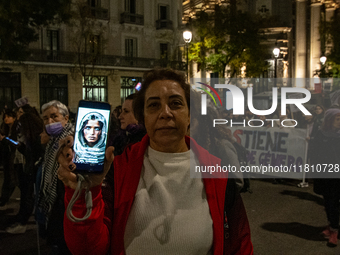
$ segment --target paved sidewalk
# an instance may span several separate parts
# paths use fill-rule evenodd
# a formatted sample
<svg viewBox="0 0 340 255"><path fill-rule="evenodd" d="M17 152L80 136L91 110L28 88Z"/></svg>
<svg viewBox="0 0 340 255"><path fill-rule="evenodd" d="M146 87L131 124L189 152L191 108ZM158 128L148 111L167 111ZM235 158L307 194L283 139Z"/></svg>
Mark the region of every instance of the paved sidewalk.
<svg viewBox="0 0 340 255"><path fill-rule="evenodd" d="M326 218L323 205L323 199L313 193L312 185L307 188L298 188L296 185L300 182L297 180L287 180L282 184L273 185L270 179L264 180L251 179L251 188L254 194L246 193L242 195L250 223L255 254L260 255L324 255L328 254L333 255L340 255L340 246L335 248L330 248L326 246L326 240L319 235L326 223ZM32 216L30 220L26 234L14 235L8 234L4 231L11 219L19 211L19 190L17 188L10 201L9 208L5 211L0 211L0 255L38 255L36 225ZM47 254L47 248L43 239L40 238L41 255ZM2 184L2 173L0 170L0 187Z"/></svg>
<svg viewBox="0 0 340 255"><path fill-rule="evenodd" d="M308 188L298 188L296 185L301 182L297 180L287 180L282 184L273 185L270 179L262 180L251 179L251 187L253 194L246 193L242 195L250 223L255 254L265 255L269 254L298 255L309 255L340 254L340 242L338 247L334 248L330 248L326 246L326 240L320 234L327 222L322 197L317 195L313 191L313 186L310 182Z"/></svg>
<svg viewBox="0 0 340 255"><path fill-rule="evenodd" d="M9 234L5 231L6 227L7 227L13 223L13 217L17 214L19 210L20 196L20 192L17 186L9 202L6 210L0 211L0 255L38 255L38 249L37 228L33 216L30 217L27 227L27 231L23 234L17 234L15 235ZM39 240L41 255L46 255L48 252L48 248L45 244L45 241L39 237ZM2 186L3 180L3 173L4 172L0 171L0 187Z"/></svg>

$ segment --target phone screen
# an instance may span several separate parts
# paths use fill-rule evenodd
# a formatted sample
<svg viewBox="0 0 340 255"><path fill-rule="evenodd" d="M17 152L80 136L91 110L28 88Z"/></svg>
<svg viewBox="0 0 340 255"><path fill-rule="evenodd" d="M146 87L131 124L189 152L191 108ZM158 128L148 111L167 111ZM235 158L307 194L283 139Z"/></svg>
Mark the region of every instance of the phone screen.
<svg viewBox="0 0 340 255"><path fill-rule="evenodd" d="M15 141L8 137L5 137L6 139L12 143L12 144L17 145L20 143L16 141Z"/></svg>
<svg viewBox="0 0 340 255"><path fill-rule="evenodd" d="M76 165L78 172L97 173L101 173L103 170L106 146L109 127L110 111L110 105L107 103L84 101L79 102L73 150L74 148L74 156L73 161Z"/></svg>

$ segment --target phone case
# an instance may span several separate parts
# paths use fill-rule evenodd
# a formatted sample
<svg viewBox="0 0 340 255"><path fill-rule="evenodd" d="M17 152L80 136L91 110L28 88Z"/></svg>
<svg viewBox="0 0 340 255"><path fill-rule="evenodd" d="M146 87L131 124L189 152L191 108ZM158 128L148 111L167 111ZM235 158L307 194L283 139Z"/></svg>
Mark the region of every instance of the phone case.
<svg viewBox="0 0 340 255"><path fill-rule="evenodd" d="M73 162L76 164L77 172L96 173L102 173L104 165L105 153L109 128L110 112L110 104L101 102L87 101L81 100L79 104L75 130L74 147L73 145L74 155Z"/></svg>

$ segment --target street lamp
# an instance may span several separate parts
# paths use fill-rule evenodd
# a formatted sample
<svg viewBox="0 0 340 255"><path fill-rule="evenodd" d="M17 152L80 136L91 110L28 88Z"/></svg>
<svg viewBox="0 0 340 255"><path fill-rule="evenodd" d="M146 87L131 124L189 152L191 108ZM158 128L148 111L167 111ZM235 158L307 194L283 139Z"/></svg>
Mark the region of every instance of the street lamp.
<svg viewBox="0 0 340 255"><path fill-rule="evenodd" d="M183 38L185 42L186 48L186 64L187 74L188 84L189 82L189 72L188 65L189 65L188 58L189 53L188 55L189 42L190 44L192 37L192 32L189 30L185 30L183 33Z"/></svg>
<svg viewBox="0 0 340 255"><path fill-rule="evenodd" d="M320 61L322 65L324 65L327 59L327 57L323 55L320 57Z"/></svg>
<svg viewBox="0 0 340 255"><path fill-rule="evenodd" d="M326 78L326 72L325 68L326 70L325 64L327 60L327 58L323 53L322 56L320 58L321 67L319 76L320 78L321 84L321 88L323 88L324 84L324 79L322 78Z"/></svg>
<svg viewBox="0 0 340 255"><path fill-rule="evenodd" d="M280 49L277 47L276 46L273 50L273 55L274 53L275 58L278 58L280 53Z"/></svg>
<svg viewBox="0 0 340 255"><path fill-rule="evenodd" d="M276 46L273 50L273 54L275 58L274 67L274 71L275 87L276 87L277 71L277 58L279 57L280 53L280 49L277 47Z"/></svg>
<svg viewBox="0 0 340 255"><path fill-rule="evenodd" d="M326 70L325 64L327 60L327 58L323 53L321 57L320 56L320 61L321 65L319 77L321 78L325 78L326 76L326 72L325 68Z"/></svg>

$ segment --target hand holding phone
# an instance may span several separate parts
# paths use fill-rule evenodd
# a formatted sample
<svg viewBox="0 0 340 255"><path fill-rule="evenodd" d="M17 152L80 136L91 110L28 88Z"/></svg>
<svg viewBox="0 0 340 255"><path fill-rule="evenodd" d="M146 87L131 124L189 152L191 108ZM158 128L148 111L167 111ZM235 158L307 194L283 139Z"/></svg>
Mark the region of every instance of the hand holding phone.
<svg viewBox="0 0 340 255"><path fill-rule="evenodd" d="M91 173L102 173L103 171L105 155L105 151L107 142L107 137L109 126L110 110L111 106L107 103L80 100L79 104L76 125L76 129L73 148L74 152L74 156L73 161L75 164L78 172Z"/></svg>
<svg viewBox="0 0 340 255"><path fill-rule="evenodd" d="M71 136L64 138L60 143L61 145L58 152L57 157L58 163L59 161L58 178L63 181L64 185L69 187L73 189L76 189L78 182L76 174L78 171L75 164L72 161L72 154L73 152L74 138ZM114 159L114 147L111 146L106 149L105 154L105 158L103 170L103 173L100 174L90 175L88 177L90 181L90 188L100 185L103 181L111 166Z"/></svg>

